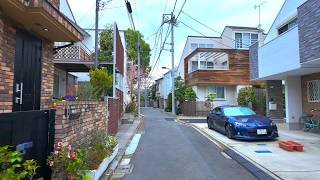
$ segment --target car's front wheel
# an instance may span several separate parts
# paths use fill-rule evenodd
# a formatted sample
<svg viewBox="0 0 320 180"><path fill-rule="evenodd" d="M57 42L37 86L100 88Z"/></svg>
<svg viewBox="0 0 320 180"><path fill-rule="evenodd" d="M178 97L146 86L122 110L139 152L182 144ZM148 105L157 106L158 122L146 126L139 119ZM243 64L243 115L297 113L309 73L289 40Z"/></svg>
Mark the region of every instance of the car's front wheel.
<svg viewBox="0 0 320 180"><path fill-rule="evenodd" d="M232 128L231 128L230 124L227 124L225 128L225 133L228 138L231 139L233 138Z"/></svg>

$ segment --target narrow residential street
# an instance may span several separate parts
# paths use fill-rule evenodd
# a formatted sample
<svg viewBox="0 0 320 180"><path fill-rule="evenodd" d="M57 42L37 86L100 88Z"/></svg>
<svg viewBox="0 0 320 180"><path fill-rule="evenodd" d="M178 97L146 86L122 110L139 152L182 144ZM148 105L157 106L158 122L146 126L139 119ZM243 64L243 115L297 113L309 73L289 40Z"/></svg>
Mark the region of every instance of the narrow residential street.
<svg viewBox="0 0 320 180"><path fill-rule="evenodd" d="M141 139L140 144L131 162L133 169L132 173L125 176L124 179L131 180L140 180L144 179L148 180L163 179L167 180L172 179L184 179L195 179L199 180L206 179L245 179L247 180L256 178L235 161L223 155L221 149L208 139L192 128L174 121L174 117L157 109L151 108L146 108L141 111L145 115L144 124L144 132Z"/></svg>

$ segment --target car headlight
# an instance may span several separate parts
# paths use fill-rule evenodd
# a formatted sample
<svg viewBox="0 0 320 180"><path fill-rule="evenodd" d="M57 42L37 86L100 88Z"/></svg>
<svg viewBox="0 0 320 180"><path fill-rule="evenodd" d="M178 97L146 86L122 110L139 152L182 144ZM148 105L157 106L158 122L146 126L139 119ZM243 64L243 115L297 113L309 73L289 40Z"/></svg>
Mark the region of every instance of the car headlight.
<svg viewBox="0 0 320 180"><path fill-rule="evenodd" d="M240 122L234 122L234 125L240 127L244 127L246 125Z"/></svg>
<svg viewBox="0 0 320 180"><path fill-rule="evenodd" d="M272 126L276 126L276 123L273 121L271 121L270 125Z"/></svg>

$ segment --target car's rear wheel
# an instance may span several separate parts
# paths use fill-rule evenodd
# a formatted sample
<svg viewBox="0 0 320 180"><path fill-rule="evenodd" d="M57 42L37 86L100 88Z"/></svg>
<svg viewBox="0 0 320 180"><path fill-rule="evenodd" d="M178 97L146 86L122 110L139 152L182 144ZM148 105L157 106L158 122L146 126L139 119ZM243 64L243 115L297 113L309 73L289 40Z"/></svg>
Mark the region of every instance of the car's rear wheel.
<svg viewBox="0 0 320 180"><path fill-rule="evenodd" d="M227 137L231 139L233 138L232 128L231 128L230 124L227 124L225 128L225 132Z"/></svg>

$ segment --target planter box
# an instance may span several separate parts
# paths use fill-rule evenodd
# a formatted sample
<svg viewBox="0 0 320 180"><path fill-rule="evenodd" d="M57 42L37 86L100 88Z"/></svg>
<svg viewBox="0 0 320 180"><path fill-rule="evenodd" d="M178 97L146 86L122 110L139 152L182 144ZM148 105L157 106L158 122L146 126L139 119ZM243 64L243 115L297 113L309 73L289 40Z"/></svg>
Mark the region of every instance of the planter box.
<svg viewBox="0 0 320 180"><path fill-rule="evenodd" d="M118 153L119 149L119 145L118 144L114 147L113 152L109 157L108 157L103 160L98 168L99 169L94 170L90 170L86 171L86 176L88 176L92 178L94 180L99 180L100 176L101 177L108 167L110 163L111 163Z"/></svg>
<svg viewBox="0 0 320 180"><path fill-rule="evenodd" d="M289 143L293 145L294 149L294 150L302 152L303 150L304 145L301 144L294 141L286 141Z"/></svg>
<svg viewBox="0 0 320 180"><path fill-rule="evenodd" d="M293 151L294 147L292 144L284 141L279 141L279 147L285 150L289 151Z"/></svg>

